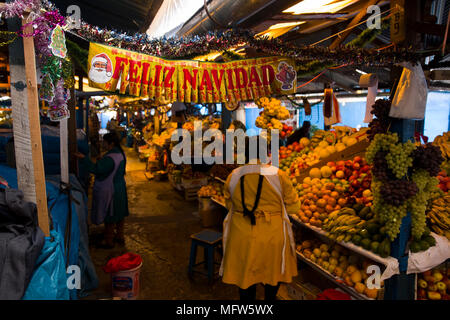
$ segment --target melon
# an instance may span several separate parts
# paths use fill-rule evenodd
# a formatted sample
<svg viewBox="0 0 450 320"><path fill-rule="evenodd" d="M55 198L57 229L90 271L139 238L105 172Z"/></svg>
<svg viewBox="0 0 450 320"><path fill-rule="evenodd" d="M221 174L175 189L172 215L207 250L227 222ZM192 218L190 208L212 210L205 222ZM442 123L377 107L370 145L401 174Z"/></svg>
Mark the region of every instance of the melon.
<svg viewBox="0 0 450 320"><path fill-rule="evenodd" d="M325 148L329 146L329 144L325 141L321 141L318 146L322 148Z"/></svg>
<svg viewBox="0 0 450 320"><path fill-rule="evenodd" d="M309 173L309 176L313 178L316 178L320 179L322 175L321 172L322 171L318 168L312 168Z"/></svg>
<svg viewBox="0 0 450 320"><path fill-rule="evenodd" d="M330 152L328 150L324 149L322 149L319 153L320 159L324 159L330 156Z"/></svg>
<svg viewBox="0 0 450 320"><path fill-rule="evenodd" d="M336 152L336 148L333 146L330 146L326 147L326 150L331 154L335 153Z"/></svg>
<svg viewBox="0 0 450 320"><path fill-rule="evenodd" d="M346 145L349 146L353 145L357 143L357 140L355 138L351 138L351 137L347 139Z"/></svg>
<svg viewBox="0 0 450 320"><path fill-rule="evenodd" d="M336 151L338 152L343 151L346 147L347 146L343 143L337 143L335 146Z"/></svg>
<svg viewBox="0 0 450 320"><path fill-rule="evenodd" d="M330 167L326 166L323 166L320 170L321 174L323 178L327 178L331 176L332 175L332 171Z"/></svg>
<svg viewBox="0 0 450 320"><path fill-rule="evenodd" d="M310 140L308 138L304 137L300 139L299 143L306 147L307 146L310 144Z"/></svg>

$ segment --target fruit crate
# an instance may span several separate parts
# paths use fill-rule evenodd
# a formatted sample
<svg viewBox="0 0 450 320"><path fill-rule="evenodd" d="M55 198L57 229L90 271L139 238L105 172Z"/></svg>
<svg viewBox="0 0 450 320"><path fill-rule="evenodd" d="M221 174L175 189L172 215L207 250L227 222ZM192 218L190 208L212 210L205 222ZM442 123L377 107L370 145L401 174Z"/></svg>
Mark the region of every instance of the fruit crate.
<svg viewBox="0 0 450 320"><path fill-rule="evenodd" d="M309 176L309 173L312 168L320 168L324 166L329 162L337 162L337 161L353 159L354 157L359 156L364 157L367 148L370 144L369 140L365 138L353 145L348 147L342 151L333 154L327 158L320 161L316 164L300 171L300 174L296 178L299 183L302 183L304 179Z"/></svg>
<svg viewBox="0 0 450 320"><path fill-rule="evenodd" d="M208 179L207 177L203 177L203 178L194 179L190 179L182 178L181 180L181 184L183 188L188 189L196 188L200 189L200 187L201 187L208 184Z"/></svg>

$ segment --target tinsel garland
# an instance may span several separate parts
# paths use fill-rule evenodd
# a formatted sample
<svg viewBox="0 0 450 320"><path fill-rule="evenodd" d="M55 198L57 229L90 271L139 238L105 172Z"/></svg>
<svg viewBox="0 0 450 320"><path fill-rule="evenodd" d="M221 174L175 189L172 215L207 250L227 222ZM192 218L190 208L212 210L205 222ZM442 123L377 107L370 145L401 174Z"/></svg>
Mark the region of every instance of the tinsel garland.
<svg viewBox="0 0 450 320"><path fill-rule="evenodd" d="M286 56L294 59L299 64L316 60L323 61L330 61L334 65L346 64L358 66L388 66L398 62L407 61L417 62L421 56L404 48L391 48L387 50L383 50L343 47L332 50L326 47L313 47L301 45L299 46L289 42L284 42L278 38L257 37L248 30L237 30L215 31L209 32L203 35L180 38L166 38L152 39L146 34L136 33L132 34L95 27L81 20L81 29L70 31L89 41L101 43L128 50L170 59L183 59L189 57L207 54L214 51L222 52L236 46L245 44L268 55ZM43 6L49 11L57 9L50 1L42 0Z"/></svg>
<svg viewBox="0 0 450 320"><path fill-rule="evenodd" d="M371 28L367 28L360 33L356 38L349 42L344 46L354 48L356 47L359 48L363 48L365 45L370 43L375 40L376 37L389 27L391 21L387 20L383 20L382 24L380 29L375 28L369 29Z"/></svg>

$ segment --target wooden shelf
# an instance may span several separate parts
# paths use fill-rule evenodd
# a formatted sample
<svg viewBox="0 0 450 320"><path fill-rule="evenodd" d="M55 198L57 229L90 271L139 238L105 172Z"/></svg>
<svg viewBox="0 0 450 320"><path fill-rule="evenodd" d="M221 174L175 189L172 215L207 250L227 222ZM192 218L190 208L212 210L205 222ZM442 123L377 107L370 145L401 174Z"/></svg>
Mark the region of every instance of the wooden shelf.
<svg viewBox="0 0 450 320"><path fill-rule="evenodd" d="M359 254L368 258L385 266L398 264L398 262L395 258L391 257L384 258L378 255L352 243L348 242L340 241L340 242L330 239L332 241L338 243L342 246ZM328 238L328 232L325 231L319 228L302 222L301 220L294 216L290 215L290 219L300 226L310 229L316 233Z"/></svg>
<svg viewBox="0 0 450 320"><path fill-rule="evenodd" d="M299 252L297 250L297 255L298 259L304 262L313 269L329 280L336 284L336 285L348 294L359 300L375 300L368 297L363 294L358 293L355 289L350 287L339 281L337 280L343 280L336 277L315 263L305 257Z"/></svg>
<svg viewBox="0 0 450 320"><path fill-rule="evenodd" d="M211 197L211 200L216 203L225 208L226 208L226 204L218 200L213 197Z"/></svg>

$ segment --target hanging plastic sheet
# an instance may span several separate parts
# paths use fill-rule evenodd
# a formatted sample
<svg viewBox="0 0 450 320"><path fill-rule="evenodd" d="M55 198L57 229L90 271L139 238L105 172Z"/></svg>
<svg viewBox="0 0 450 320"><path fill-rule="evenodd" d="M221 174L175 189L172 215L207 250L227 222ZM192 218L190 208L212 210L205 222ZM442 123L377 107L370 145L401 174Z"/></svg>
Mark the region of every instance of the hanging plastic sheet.
<svg viewBox="0 0 450 320"><path fill-rule="evenodd" d="M368 91L366 103L366 108L364 120L364 123L368 123L372 121L373 116L371 112L376 98L378 86L378 79L376 74L363 74L360 78L359 82L359 86L363 88L368 88Z"/></svg>
<svg viewBox="0 0 450 320"><path fill-rule="evenodd" d="M49 237L45 238L44 246L38 259L36 264L36 268L23 298L23 300L69 300L70 297L67 285L67 279L63 244L63 240L60 234L54 230L52 230Z"/></svg>

